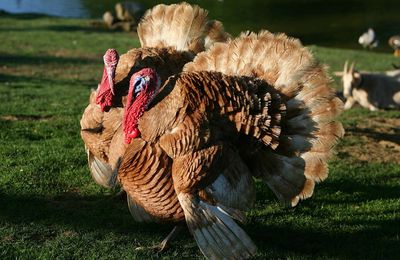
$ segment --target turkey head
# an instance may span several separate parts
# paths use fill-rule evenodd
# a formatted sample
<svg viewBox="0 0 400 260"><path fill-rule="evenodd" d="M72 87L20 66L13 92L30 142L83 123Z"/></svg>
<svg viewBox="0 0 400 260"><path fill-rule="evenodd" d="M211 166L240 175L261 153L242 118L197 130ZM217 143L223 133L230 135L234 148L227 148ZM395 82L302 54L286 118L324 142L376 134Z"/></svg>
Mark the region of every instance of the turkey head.
<svg viewBox="0 0 400 260"><path fill-rule="evenodd" d="M130 80L128 96L124 116L124 122L125 143L129 144L131 140L139 136L140 134L137 123L140 118L143 114L149 104L153 99L157 93L160 86L160 81L159 77L154 69L149 68L145 68L133 74Z"/></svg>
<svg viewBox="0 0 400 260"><path fill-rule="evenodd" d="M114 80L116 68L117 64L119 60L119 55L115 49L108 49L103 57L104 65L104 69L102 79L100 84L98 85L96 101L96 104L100 105L102 111L108 110L112 106L113 98L115 94L114 89Z"/></svg>

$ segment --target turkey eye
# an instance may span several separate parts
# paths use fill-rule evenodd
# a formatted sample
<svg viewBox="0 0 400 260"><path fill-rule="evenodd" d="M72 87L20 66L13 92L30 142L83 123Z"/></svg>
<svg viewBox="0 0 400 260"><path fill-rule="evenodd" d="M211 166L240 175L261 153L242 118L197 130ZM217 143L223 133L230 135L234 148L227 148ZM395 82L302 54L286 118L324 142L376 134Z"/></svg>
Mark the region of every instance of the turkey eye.
<svg viewBox="0 0 400 260"><path fill-rule="evenodd" d="M143 90L145 82L145 79L141 77L139 77L135 80L134 87L134 94L137 95Z"/></svg>

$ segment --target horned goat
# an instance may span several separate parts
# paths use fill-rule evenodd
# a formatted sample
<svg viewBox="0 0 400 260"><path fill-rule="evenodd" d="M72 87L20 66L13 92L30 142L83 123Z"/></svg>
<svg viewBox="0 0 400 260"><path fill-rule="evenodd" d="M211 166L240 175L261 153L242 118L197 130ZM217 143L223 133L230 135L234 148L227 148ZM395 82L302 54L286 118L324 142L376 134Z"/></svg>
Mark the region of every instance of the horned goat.
<svg viewBox="0 0 400 260"><path fill-rule="evenodd" d="M361 105L362 107L367 108L372 111L376 111L380 109L400 109L400 70L394 70L378 73L380 72L360 72L356 70L354 62L353 62L348 69L348 62L345 61L343 72L335 72L334 75L342 77L343 87L343 94L346 99L344 109L350 109L357 103Z"/></svg>

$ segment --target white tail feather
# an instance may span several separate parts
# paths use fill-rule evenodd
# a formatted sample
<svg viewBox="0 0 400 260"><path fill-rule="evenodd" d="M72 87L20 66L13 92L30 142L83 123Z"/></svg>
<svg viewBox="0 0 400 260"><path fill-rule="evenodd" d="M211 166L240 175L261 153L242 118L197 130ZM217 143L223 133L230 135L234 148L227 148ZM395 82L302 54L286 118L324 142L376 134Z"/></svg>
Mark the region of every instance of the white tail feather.
<svg viewBox="0 0 400 260"><path fill-rule="evenodd" d="M232 220L232 216L228 215L231 210L211 205L203 201L197 199L190 195L181 193L177 195L184 211L187 224L197 243L200 249L205 256L210 259L240 259L247 258L255 254L257 248L245 232Z"/></svg>
<svg viewBox="0 0 400 260"><path fill-rule="evenodd" d="M95 182L101 186L105 187L106 188L112 188L116 186L117 182L117 172L112 170L111 166L106 163L105 163L98 159L88 150L87 149L88 157L88 161L92 177Z"/></svg>

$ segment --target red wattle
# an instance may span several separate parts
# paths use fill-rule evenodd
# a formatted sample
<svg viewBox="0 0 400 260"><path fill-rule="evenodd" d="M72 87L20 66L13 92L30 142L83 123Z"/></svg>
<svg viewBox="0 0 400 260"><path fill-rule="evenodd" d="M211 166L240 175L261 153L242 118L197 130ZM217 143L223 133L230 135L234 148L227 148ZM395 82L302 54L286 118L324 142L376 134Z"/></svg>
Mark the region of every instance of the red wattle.
<svg viewBox="0 0 400 260"><path fill-rule="evenodd" d="M102 79L97 91L96 104L99 104L103 112L112 106L113 96L113 94L110 88L106 68L104 68L103 73Z"/></svg>
<svg viewBox="0 0 400 260"><path fill-rule="evenodd" d="M136 127L134 130L133 128L133 130L129 135L128 133L128 137L134 139L139 136L140 132Z"/></svg>
<svg viewBox="0 0 400 260"><path fill-rule="evenodd" d="M138 122L141 117L145 111L147 106L152 99L154 95L158 85L158 78L156 74L153 70L149 68L145 68L138 72L133 75L130 80L129 87L127 102L125 106L123 122L123 127L125 135L125 143L128 144L132 141L130 140L136 138L141 134L138 128ZM141 77L141 89L139 93L135 93L135 86L137 77Z"/></svg>
<svg viewBox="0 0 400 260"><path fill-rule="evenodd" d="M137 138L140 134L140 130L139 132L138 128L134 128L129 134L127 134L125 138L125 142L126 144L130 144L131 140Z"/></svg>

